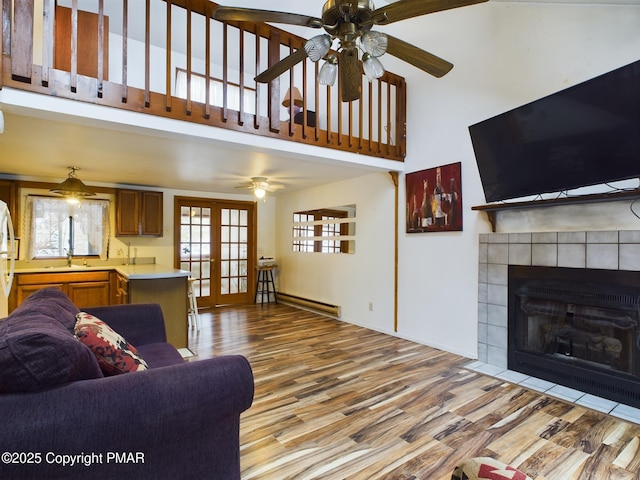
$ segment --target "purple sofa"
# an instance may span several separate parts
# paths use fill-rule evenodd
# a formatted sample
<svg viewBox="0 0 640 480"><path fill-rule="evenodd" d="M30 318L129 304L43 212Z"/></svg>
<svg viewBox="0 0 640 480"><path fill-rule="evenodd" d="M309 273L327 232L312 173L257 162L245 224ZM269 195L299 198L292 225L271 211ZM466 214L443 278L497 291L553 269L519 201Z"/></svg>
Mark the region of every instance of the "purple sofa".
<svg viewBox="0 0 640 480"><path fill-rule="evenodd" d="M47 288L34 293L6 319L0 321L0 479L53 479L129 477L161 479L240 479L239 438L240 415L252 404L254 389L253 376L249 362L242 356L226 356L185 363L175 348L166 341L162 310L155 304L97 307L83 310L105 322L138 350L148 366L148 370L104 377L93 352L73 335L77 309L63 293L54 288Z"/></svg>

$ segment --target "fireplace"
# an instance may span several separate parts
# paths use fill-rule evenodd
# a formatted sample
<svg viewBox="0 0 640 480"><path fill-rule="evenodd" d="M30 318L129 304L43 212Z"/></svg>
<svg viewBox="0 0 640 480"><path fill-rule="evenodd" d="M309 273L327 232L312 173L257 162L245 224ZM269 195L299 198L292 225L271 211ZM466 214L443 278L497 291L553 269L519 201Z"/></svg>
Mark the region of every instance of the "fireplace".
<svg viewBox="0 0 640 480"><path fill-rule="evenodd" d="M508 369L520 372L628 405L640 407L640 272L632 271L508 265L508 334L507 355Z"/></svg>

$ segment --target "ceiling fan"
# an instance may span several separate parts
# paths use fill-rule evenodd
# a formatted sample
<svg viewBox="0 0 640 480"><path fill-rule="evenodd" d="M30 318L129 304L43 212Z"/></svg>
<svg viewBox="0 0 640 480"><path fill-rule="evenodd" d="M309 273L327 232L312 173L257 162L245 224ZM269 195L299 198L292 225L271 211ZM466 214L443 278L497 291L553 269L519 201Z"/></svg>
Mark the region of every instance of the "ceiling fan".
<svg viewBox="0 0 640 480"><path fill-rule="evenodd" d="M385 70L378 58L386 52L436 77L442 77L454 67L451 63L395 37L372 30L374 25L387 25L394 22L427 14L485 2L489 0L401 0L376 10L371 0L327 0L323 7L321 18L291 13L235 7L218 6L214 11L213 18L222 21L255 22L270 22L325 29L326 34L318 35L308 40L303 47L256 76L255 82L268 83L308 57L315 63L325 57L325 62L318 75L319 84L333 85L340 65L341 100L345 102L360 99L360 70L359 63L361 59L365 75L371 80L381 77ZM331 47L337 38L337 55L330 53ZM363 52L360 60L359 49Z"/></svg>
<svg viewBox="0 0 640 480"><path fill-rule="evenodd" d="M284 188L284 185L278 184L269 183L267 177L252 177L250 182L237 187L235 188L245 188L250 190L257 198L262 199L266 194L266 192L274 192Z"/></svg>

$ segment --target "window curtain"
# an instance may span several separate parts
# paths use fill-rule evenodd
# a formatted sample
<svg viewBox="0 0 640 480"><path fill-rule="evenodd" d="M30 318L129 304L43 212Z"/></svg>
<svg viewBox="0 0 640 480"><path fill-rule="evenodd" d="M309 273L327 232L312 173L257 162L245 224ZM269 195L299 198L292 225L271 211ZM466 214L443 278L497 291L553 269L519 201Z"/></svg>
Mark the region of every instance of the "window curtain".
<svg viewBox="0 0 640 480"><path fill-rule="evenodd" d="M79 228L87 237L91 252L104 260L108 258L110 231L109 212L111 203L107 200L84 200L78 205L71 204L62 198L34 196L30 195L26 198L23 231L29 232L26 248L26 259L30 260L36 257L43 250L51 250L51 244L55 244L54 250L62 248L59 244L61 238L68 238L68 220L69 216L73 217L74 228Z"/></svg>

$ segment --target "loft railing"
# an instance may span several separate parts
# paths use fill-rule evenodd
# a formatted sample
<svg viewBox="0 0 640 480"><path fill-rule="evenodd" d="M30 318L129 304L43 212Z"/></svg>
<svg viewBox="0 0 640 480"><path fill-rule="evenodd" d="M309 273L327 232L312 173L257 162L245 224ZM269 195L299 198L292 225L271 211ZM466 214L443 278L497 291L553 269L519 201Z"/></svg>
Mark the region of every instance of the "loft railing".
<svg viewBox="0 0 640 480"><path fill-rule="evenodd" d="M370 83L362 75L360 100L344 103L339 100L339 84L333 87L320 86L316 81L319 65L307 59L269 84L258 84L253 79L257 74L303 46L305 39L263 23L222 23L211 18L216 3L201 0L0 0L0 37L2 45L0 85L23 90L265 136L402 161L405 155L406 86L403 78L386 71L382 78ZM292 112L281 105L290 86L298 88L303 98L302 110L292 123Z"/></svg>

